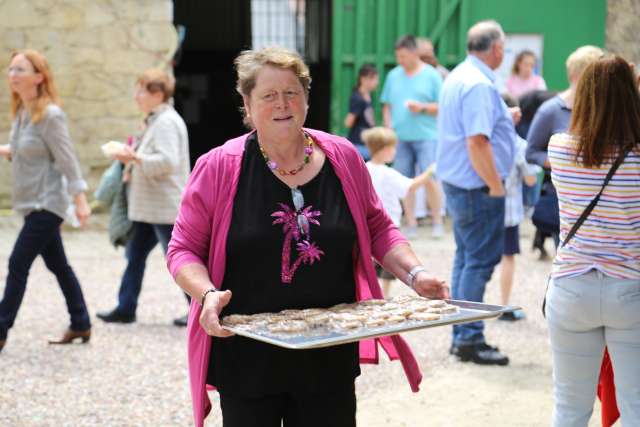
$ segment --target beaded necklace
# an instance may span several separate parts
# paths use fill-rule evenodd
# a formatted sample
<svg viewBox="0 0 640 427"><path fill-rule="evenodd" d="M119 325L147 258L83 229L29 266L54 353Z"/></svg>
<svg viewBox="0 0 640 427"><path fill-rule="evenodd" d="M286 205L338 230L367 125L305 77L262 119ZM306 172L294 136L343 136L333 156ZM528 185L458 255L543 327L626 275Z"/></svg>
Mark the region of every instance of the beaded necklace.
<svg viewBox="0 0 640 427"><path fill-rule="evenodd" d="M266 163L270 170L275 171L282 176L295 175L301 171L310 162L310 158L313 153L313 139L309 135L305 133L306 141L306 146L304 150L305 155L302 163L296 168L292 169L288 171L279 167L275 161L270 160L261 143L259 143L260 151Z"/></svg>

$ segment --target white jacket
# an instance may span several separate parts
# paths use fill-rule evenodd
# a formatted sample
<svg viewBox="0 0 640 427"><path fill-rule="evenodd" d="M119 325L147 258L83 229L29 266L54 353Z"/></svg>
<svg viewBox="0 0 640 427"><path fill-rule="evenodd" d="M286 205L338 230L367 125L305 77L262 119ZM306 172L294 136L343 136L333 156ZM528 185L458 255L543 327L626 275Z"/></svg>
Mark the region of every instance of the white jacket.
<svg viewBox="0 0 640 427"><path fill-rule="evenodd" d="M173 224L177 216L182 194L190 172L188 137L186 124L177 112L169 104L163 104L149 120L148 126L136 151L141 158L141 163L132 167L130 179L128 201L128 215L130 220L154 224Z"/></svg>

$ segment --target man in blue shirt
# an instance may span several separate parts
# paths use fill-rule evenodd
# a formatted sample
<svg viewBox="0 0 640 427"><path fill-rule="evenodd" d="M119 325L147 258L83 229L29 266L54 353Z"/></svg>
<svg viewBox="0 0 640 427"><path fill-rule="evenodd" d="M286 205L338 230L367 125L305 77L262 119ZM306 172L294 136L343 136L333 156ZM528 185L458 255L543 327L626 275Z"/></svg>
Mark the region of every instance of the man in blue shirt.
<svg viewBox="0 0 640 427"><path fill-rule="evenodd" d="M496 21L482 21L471 27L467 37L468 57L450 73L443 85L439 104L438 127L437 174L442 181L447 200L447 209L452 218L456 247L452 279L452 298L483 302L485 287L502 256L504 240L505 194L504 181L512 167L515 155L515 130L511 111L507 107L495 85L495 71L501 63L504 55L504 32ZM483 321L454 326L451 352L461 360L482 364L507 365L508 358L485 342Z"/></svg>
<svg viewBox="0 0 640 427"><path fill-rule="evenodd" d="M442 84L442 78L432 66L421 61L417 48L416 37L408 35L401 38L395 44L396 59L399 65L390 71L386 78L381 97L383 108L384 126L394 128L399 140L394 166L399 172L408 177L416 177L416 171L422 173L435 162L437 135L436 116L438 112L438 100ZM440 191L434 178L430 178L426 184L427 198L433 221L432 235L440 238L443 234ZM404 200L405 218L408 226L407 237L415 237L417 230L417 222L415 218L415 198L410 194Z"/></svg>

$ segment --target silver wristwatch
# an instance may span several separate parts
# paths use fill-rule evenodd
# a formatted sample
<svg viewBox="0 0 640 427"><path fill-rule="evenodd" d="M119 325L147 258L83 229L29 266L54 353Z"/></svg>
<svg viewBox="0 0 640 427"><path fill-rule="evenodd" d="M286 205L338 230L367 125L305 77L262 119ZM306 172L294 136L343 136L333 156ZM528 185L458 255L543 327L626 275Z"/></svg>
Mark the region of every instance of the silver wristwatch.
<svg viewBox="0 0 640 427"><path fill-rule="evenodd" d="M419 265L414 267L409 271L409 272L407 276L407 284L410 288L415 290L414 285L415 276L420 272L425 272L426 270L423 266Z"/></svg>

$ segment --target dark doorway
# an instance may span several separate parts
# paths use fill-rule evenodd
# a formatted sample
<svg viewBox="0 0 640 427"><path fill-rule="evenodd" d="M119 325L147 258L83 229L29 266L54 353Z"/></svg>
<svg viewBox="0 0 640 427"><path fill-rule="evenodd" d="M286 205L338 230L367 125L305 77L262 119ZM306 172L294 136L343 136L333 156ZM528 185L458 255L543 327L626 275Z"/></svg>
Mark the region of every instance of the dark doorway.
<svg viewBox="0 0 640 427"><path fill-rule="evenodd" d="M246 131L239 110L241 98L235 90L235 76L233 61L240 51L251 47L251 38L250 0L218 1L186 0L174 0L174 24L183 27L184 39L176 58L175 72L177 83L175 98L176 108L184 118L189 130L191 163L195 164L196 159L213 148L222 144L227 140L240 135Z"/></svg>
<svg viewBox="0 0 640 427"><path fill-rule="evenodd" d="M176 55L174 72L177 80L175 99L176 108L186 121L189 131L191 162L193 166L198 157L231 138L236 137L247 131L243 124L239 109L243 100L235 90L236 79L233 61L241 50L252 48L251 13L251 0L224 1L220 0L174 0L174 22L184 37ZM306 126L322 130L329 130L331 65L330 50L331 14L331 0L297 0L299 17L305 21L303 48L306 62L309 66L313 81ZM277 33L279 22L274 15L268 19L269 28ZM286 2L290 0L258 0L264 4Z"/></svg>

